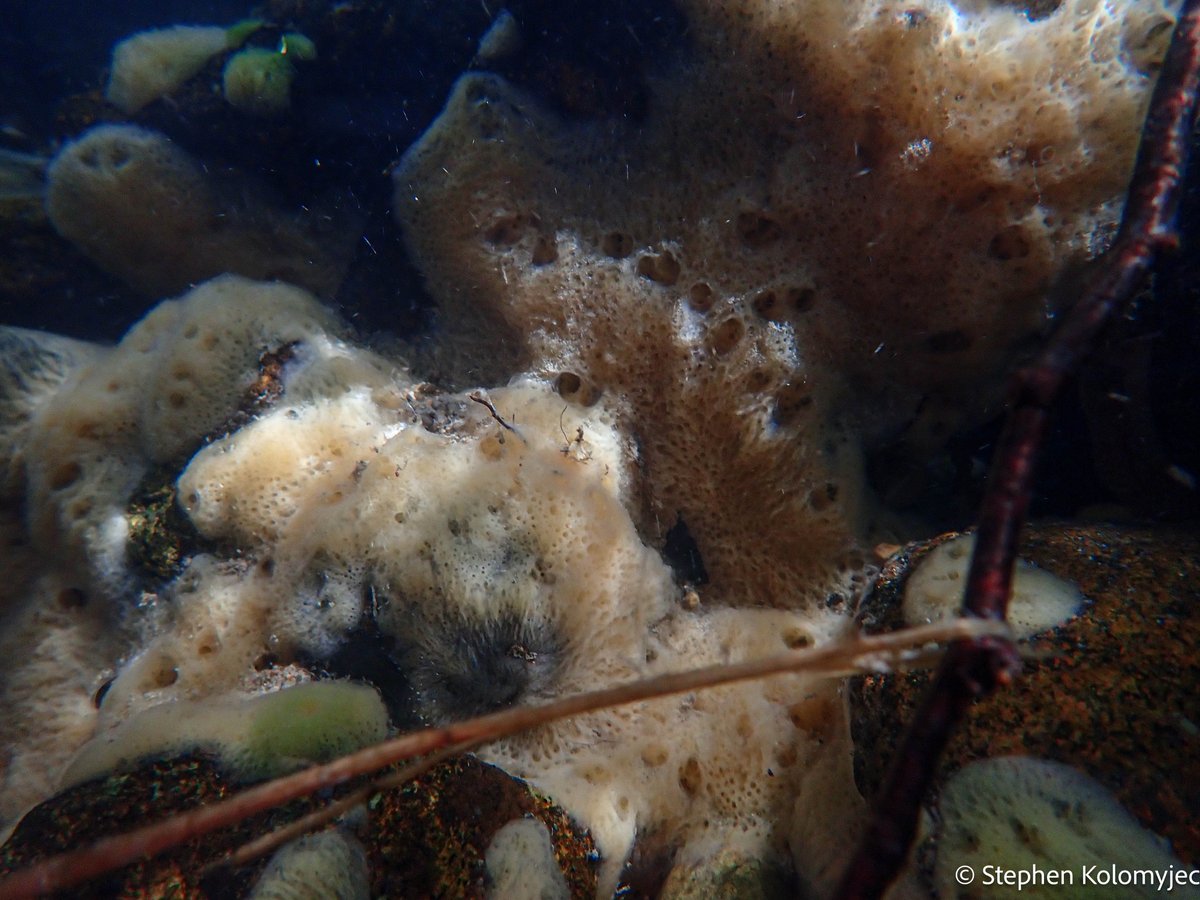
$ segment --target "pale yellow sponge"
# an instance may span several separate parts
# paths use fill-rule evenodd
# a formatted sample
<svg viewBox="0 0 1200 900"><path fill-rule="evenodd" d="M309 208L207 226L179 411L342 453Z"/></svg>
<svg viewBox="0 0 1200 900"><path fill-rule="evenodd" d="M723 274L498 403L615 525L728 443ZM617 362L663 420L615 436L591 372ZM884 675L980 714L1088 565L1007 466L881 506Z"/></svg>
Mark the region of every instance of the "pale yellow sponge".
<svg viewBox="0 0 1200 900"><path fill-rule="evenodd" d="M20 551L19 531L4 528L3 579L0 592L0 723L0 843L26 810L56 793L60 777L77 748L91 737L97 718L94 695L135 642L130 631L115 624L109 608L48 561ZM32 563L41 563L43 571L27 571Z"/></svg>
<svg viewBox="0 0 1200 900"><path fill-rule="evenodd" d="M39 405L53 394L74 370L92 361L103 352L101 348L89 343L42 332L0 325L0 496L15 497L22 493L24 475L23 448L28 439L28 432Z"/></svg>
<svg viewBox="0 0 1200 900"><path fill-rule="evenodd" d="M1097 781L1063 763L1029 757L1000 757L973 762L955 774L943 788L939 806L941 819L934 878L938 896L985 898L1040 897L1092 898L1110 892L1116 897L1161 897L1164 884L1183 889L1183 896L1197 895L1188 878L1189 872L1163 840L1144 828ZM1177 874L1184 876L1178 883L1168 880Z"/></svg>
<svg viewBox="0 0 1200 900"><path fill-rule="evenodd" d="M381 416L366 390L333 400L319 400L255 422L238 432L236 437L213 445L196 456L178 481L179 502L202 534L253 544L273 542L279 538L287 522L298 510L336 502L350 482L357 464L373 455L389 416Z"/></svg>
<svg viewBox="0 0 1200 900"><path fill-rule="evenodd" d="M353 229L332 228L315 217L303 221L267 203L263 189L244 177L231 175L221 180L162 134L130 125L98 125L64 146L48 168L46 206L53 227L96 263L143 294L156 298L176 293L193 284L230 271L250 278L287 280L323 295L333 294L342 277L353 240L345 235Z"/></svg>
<svg viewBox="0 0 1200 900"><path fill-rule="evenodd" d="M339 398L284 407L206 448L194 457L178 482L179 500L203 535L271 548L273 571L260 588L275 597L275 634L303 645L355 625L369 592L378 626L396 637L424 713L435 722L466 717L549 687L585 689L601 671L609 677L641 669L648 623L667 612L672 591L669 569L642 545L621 502L628 466L625 450L602 411L571 409L544 385L530 383L490 392L488 402L512 423L510 431L493 419L485 407L463 395L446 397L438 404L450 414L435 428L376 404L380 391L352 389ZM472 661L498 667L495 686L469 668Z"/></svg>
<svg viewBox="0 0 1200 900"><path fill-rule="evenodd" d="M262 354L294 345L297 372L323 368L322 359L336 354L325 349L338 326L311 296L296 288L226 276L196 288L184 298L159 305L113 349L92 351L90 361L75 368L54 394L40 402L30 423L12 437L4 455L22 459L28 526L33 539L48 548L58 542L87 559L93 570L112 575L122 567L127 524L123 516L130 494L152 465L179 460L243 404L252 402Z"/></svg>
<svg viewBox="0 0 1200 900"><path fill-rule="evenodd" d="M371 896L368 864L364 850L355 838L336 830L329 830L295 839L275 853L249 895L250 900L367 900Z"/></svg>
<svg viewBox="0 0 1200 900"><path fill-rule="evenodd" d="M957 537L938 546L922 559L905 583L903 610L906 625L919 625L951 619L960 614L970 561L975 547L975 535ZM1083 610L1084 599L1077 586L1023 560L1018 560L1014 570L1007 619L1017 639L1027 638L1065 623Z"/></svg>
<svg viewBox="0 0 1200 900"><path fill-rule="evenodd" d="M105 93L106 98L126 114L132 114L154 100L171 93L185 81L199 72L210 59L230 46L227 29L213 26L180 25L173 27L140 32L121 41L113 49L110 74Z"/></svg>
<svg viewBox="0 0 1200 900"><path fill-rule="evenodd" d="M636 481L635 454L604 401L576 404L543 380L523 379L506 388L431 397L412 385L400 405L383 388L348 390L338 398L285 406L197 453L178 483L181 501L204 535L235 541L270 561L248 570L238 587L239 621L259 622L275 654L329 656L352 629L367 628L389 642L389 656L410 689L413 712L430 723L441 723L691 666L748 658L837 637L848 624L836 611L688 609L661 557L641 541L628 510ZM544 789L588 826L606 856L604 883L612 887L638 830L648 829L693 848L734 845L751 856L786 853L795 791L820 759L849 786L847 732L836 684L788 678L582 717L492 744L480 754ZM807 820L841 828L855 807L852 795ZM171 690L185 691L209 678L191 664ZM219 650L229 664L249 665L251 644ZM195 591L215 590L221 581L198 568ZM827 862L828 847L809 847L810 857Z"/></svg>
<svg viewBox="0 0 1200 900"><path fill-rule="evenodd" d="M555 855L550 833L542 822L534 818L514 819L497 831L486 851L486 865L491 887L489 896L514 900L569 900L570 891Z"/></svg>

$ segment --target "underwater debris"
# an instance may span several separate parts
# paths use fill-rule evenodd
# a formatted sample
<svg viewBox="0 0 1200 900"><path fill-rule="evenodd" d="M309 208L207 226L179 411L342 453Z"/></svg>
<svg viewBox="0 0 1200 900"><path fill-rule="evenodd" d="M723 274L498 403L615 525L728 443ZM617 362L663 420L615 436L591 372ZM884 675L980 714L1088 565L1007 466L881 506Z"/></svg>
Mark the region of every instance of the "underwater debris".
<svg viewBox="0 0 1200 900"><path fill-rule="evenodd" d="M401 787L375 792L345 826L360 844L364 872L340 874L369 884L369 896L418 896L485 897L489 878L488 852L507 824L522 821L540 823L552 845L553 857L571 897L585 897L594 894L598 856L587 834L565 812L520 780L465 756L447 761ZM131 772L103 777L69 789L29 813L0 853L0 871L9 872L48 852L75 846L128 828L140 820L233 796L235 788L217 765L203 757L187 756L151 762ZM294 880L307 866L305 838L287 845L269 862L262 859L236 868L222 864L226 856L255 837L283 826L315 808L310 798L247 820L240 827L194 841L160 859L138 862L110 878L72 891L78 897L122 896L147 900L169 896L197 899L251 895L256 878L264 896L287 896L266 892L272 879ZM357 852L334 847L334 864Z"/></svg>

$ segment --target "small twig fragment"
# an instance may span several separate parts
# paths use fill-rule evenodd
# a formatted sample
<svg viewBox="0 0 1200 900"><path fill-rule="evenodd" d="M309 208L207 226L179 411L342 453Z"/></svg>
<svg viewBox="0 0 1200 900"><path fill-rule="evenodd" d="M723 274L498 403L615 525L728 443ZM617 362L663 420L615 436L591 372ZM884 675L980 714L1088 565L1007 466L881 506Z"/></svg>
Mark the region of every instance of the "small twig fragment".
<svg viewBox="0 0 1200 900"><path fill-rule="evenodd" d="M480 391L476 390L469 395L469 399L484 406L488 411L492 418L504 428L520 437L522 437L517 429L503 418L498 412L494 404Z"/></svg>

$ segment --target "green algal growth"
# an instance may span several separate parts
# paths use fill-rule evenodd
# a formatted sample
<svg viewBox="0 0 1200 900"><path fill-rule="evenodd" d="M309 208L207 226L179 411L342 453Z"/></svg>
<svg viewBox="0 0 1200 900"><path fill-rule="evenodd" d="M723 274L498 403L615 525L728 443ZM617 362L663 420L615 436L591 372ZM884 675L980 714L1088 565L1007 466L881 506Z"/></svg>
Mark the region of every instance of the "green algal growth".
<svg viewBox="0 0 1200 900"><path fill-rule="evenodd" d="M229 59L223 71L223 86L225 98L232 106L251 115L266 116L280 115L289 109L291 100L291 88L298 71L291 61L308 62L317 58L315 43L300 33L287 33L282 36L276 49L252 47L241 50Z"/></svg>

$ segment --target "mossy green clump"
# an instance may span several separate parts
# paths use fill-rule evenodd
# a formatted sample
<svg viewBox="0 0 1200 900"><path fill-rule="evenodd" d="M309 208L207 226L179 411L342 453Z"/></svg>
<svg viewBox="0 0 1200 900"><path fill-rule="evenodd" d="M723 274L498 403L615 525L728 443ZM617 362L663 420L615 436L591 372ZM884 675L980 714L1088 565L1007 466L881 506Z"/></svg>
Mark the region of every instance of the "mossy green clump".
<svg viewBox="0 0 1200 900"><path fill-rule="evenodd" d="M253 34L266 24L263 19L248 18L239 21L226 29L226 45L230 50L239 47Z"/></svg>
<svg viewBox="0 0 1200 900"><path fill-rule="evenodd" d="M302 61L311 61L316 59L317 54L315 43L304 34L290 32L283 35L280 40L278 51L281 55L286 56Z"/></svg>
<svg viewBox="0 0 1200 900"><path fill-rule="evenodd" d="M283 114L290 106L291 86L297 72L287 57L277 51L256 47L251 47L240 51L231 57L226 64L223 73L223 88L226 101L236 108L251 115L268 116Z"/></svg>
<svg viewBox="0 0 1200 900"><path fill-rule="evenodd" d="M244 739L224 746L221 756L238 777L249 780L270 777L305 764L326 762L387 737L387 711L379 695L372 687L348 682L330 681L309 683L257 698L247 709L250 718Z"/></svg>
<svg viewBox="0 0 1200 900"><path fill-rule="evenodd" d="M116 729L84 746L63 777L64 784L71 784L130 767L142 761L197 751L212 753L233 778L240 781L255 781L274 777L309 764L325 762L387 737L387 710L375 688L346 681L311 682L246 699L179 700L151 707Z"/></svg>
<svg viewBox="0 0 1200 900"><path fill-rule="evenodd" d="M261 47L248 47L233 55L227 62L223 71L223 88L226 101L239 110L256 116L274 116L282 114L290 108L292 84L298 72L293 62L307 63L316 59L317 53L315 43L302 33L288 32L283 34L274 50ZM229 29L230 41L237 32L242 42L263 24L260 20L247 20Z"/></svg>

